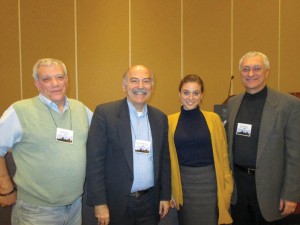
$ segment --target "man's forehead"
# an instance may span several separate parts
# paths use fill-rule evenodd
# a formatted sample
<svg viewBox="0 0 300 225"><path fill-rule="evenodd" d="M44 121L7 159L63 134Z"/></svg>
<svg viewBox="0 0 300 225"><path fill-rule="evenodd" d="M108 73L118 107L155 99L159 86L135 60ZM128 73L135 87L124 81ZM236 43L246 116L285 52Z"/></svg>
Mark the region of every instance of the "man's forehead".
<svg viewBox="0 0 300 225"><path fill-rule="evenodd" d="M129 78L133 77L137 77L142 78L140 77L147 78L151 77L150 72L149 70L145 69L139 69L135 70L129 71L128 76Z"/></svg>
<svg viewBox="0 0 300 225"><path fill-rule="evenodd" d="M243 64L248 64L254 62L258 64L259 62L259 64L263 64L263 60L261 56L250 56L248 57L243 60Z"/></svg>
<svg viewBox="0 0 300 225"><path fill-rule="evenodd" d="M40 69L38 72L38 76L41 77L54 77L61 76L65 76L64 71L62 69L58 68L59 69L55 71L43 70L41 71Z"/></svg>

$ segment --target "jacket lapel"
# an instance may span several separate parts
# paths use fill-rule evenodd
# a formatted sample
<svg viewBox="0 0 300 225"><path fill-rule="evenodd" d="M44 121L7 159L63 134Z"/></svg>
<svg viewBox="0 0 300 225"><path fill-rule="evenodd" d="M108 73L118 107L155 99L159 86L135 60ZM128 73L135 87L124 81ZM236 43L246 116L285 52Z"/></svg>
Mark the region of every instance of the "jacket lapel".
<svg viewBox="0 0 300 225"><path fill-rule="evenodd" d="M125 99L121 104L119 117L119 121L117 121L117 129L119 137L124 153L126 159L129 167L133 172L133 150L131 129L129 111L126 98Z"/></svg>
<svg viewBox="0 0 300 225"><path fill-rule="evenodd" d="M159 167L158 169L159 161L161 153L160 148L161 150L161 146L159 146L159 143L161 143L162 133L162 131L160 130L164 129L160 126L161 122L162 121L157 121L157 119L151 109L151 107L147 106L148 108L148 117L151 130L152 139L153 151L154 172L154 179L156 182L156 180L158 176Z"/></svg>
<svg viewBox="0 0 300 225"><path fill-rule="evenodd" d="M268 88L268 93L267 97L263 111L261 121L259 137L257 154L256 165L258 165L258 163L261 157L263 150L269 140L269 136L272 131L278 114L278 110L274 110L277 106L278 105L275 94L273 91Z"/></svg>
<svg viewBox="0 0 300 225"><path fill-rule="evenodd" d="M235 97L236 98L235 101L236 101L233 105L232 103L232 107L228 113L229 117L228 118L228 131L229 155L230 158L233 159L233 151L232 153L233 147L233 138L235 134L234 128L235 120L239 110L242 100L244 96L244 94L242 94ZM233 160L230 160L232 165L231 165L233 169Z"/></svg>

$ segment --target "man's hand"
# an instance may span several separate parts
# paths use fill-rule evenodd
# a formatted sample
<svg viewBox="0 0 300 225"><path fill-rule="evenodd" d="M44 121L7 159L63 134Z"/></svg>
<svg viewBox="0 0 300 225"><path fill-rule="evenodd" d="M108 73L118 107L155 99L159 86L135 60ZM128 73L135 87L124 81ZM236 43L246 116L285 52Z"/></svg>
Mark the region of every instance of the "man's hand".
<svg viewBox="0 0 300 225"><path fill-rule="evenodd" d="M159 212L161 219L165 217L167 214L169 210L170 206L170 201L160 201Z"/></svg>
<svg viewBox="0 0 300 225"><path fill-rule="evenodd" d="M16 200L16 191L12 192L14 190L14 186L12 181L10 177L7 169L6 162L4 157L0 157L0 206L5 207L5 206L9 206L15 204Z"/></svg>
<svg viewBox="0 0 300 225"><path fill-rule="evenodd" d="M107 205L106 204L104 205L98 205L94 207L95 217L96 217L98 221L98 225L108 225L110 220L109 211L109 209Z"/></svg>
<svg viewBox="0 0 300 225"><path fill-rule="evenodd" d="M280 199L280 203L279 210L282 211L281 215L286 216L287 216L295 212L295 208L296 208L297 204L298 203L289 201L281 199Z"/></svg>

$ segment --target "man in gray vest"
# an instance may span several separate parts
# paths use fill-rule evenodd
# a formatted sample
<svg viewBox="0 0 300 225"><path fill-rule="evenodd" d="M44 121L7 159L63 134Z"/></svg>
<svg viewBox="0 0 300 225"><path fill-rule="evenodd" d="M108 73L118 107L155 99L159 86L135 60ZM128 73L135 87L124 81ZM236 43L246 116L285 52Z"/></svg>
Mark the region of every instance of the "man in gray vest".
<svg viewBox="0 0 300 225"><path fill-rule="evenodd" d="M64 224L81 225L81 199L85 177L86 157L86 141L92 112L80 102L66 97L68 82L67 69L63 62L57 59L45 58L37 61L33 68L33 76L35 85L40 93L35 97L19 101L11 105L4 113L0 120L0 203L2 207L13 205L12 218L12 224L45 224L49 225ZM6 155L11 148L16 167L16 172L13 182L9 176L4 156Z"/></svg>

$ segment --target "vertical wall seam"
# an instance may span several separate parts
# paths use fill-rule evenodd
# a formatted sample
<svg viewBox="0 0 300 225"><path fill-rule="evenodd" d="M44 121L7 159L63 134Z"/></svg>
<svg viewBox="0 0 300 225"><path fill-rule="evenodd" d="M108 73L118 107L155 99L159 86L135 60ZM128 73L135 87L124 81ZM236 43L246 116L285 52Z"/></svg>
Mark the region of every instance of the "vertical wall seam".
<svg viewBox="0 0 300 225"><path fill-rule="evenodd" d="M279 9L278 14L279 12L278 18L279 16L278 21L278 85L277 89L280 91L281 72L281 0L279 0Z"/></svg>
<svg viewBox="0 0 300 225"><path fill-rule="evenodd" d="M23 78L22 61L22 49L21 32L21 19L20 4L20 0L18 0L18 24L19 40L19 61L20 77L20 96L22 100L23 98Z"/></svg>
<svg viewBox="0 0 300 225"><path fill-rule="evenodd" d="M181 9L180 16L181 16L180 23L180 43L181 41L180 46L181 50L179 51L181 51L180 55L181 59L180 58L181 62L181 79L183 78L184 74L184 58L183 53L184 49L183 44L183 37L184 39L183 34L183 0L181 0L181 4L180 9Z"/></svg>
<svg viewBox="0 0 300 225"><path fill-rule="evenodd" d="M79 98L78 80L78 57L77 34L77 2L78 1L74 0L74 43L74 49L75 53L74 57L75 63L75 80L76 96L77 101Z"/></svg>
<svg viewBox="0 0 300 225"><path fill-rule="evenodd" d="M231 35L230 39L231 43L230 42L231 47L231 51L230 55L231 53L230 59L231 57L231 68L230 85L230 95L233 95L233 79L234 75L233 68L233 0L231 0L231 25L229 26L231 26L230 30L231 28L231 32L230 36Z"/></svg>
<svg viewBox="0 0 300 225"><path fill-rule="evenodd" d="M132 61L131 63L132 58L131 60L132 54L131 56L132 52L131 51L132 45L131 40L132 42L131 35L131 0L129 0L129 16L128 21L129 19L128 23L129 21L129 41L128 45L129 44L128 48L130 49L128 49L129 53L128 51L129 61L129 69L131 66Z"/></svg>

